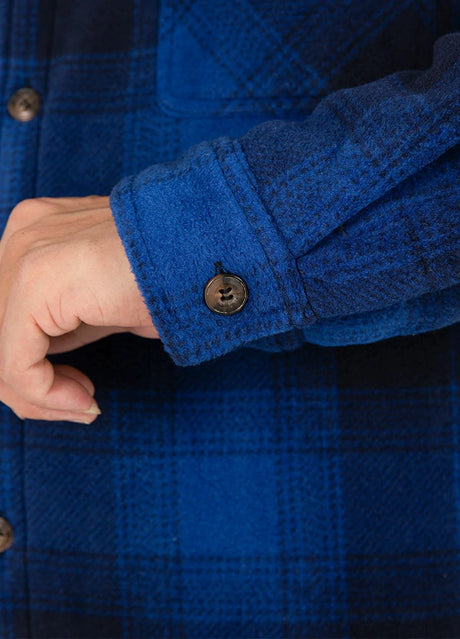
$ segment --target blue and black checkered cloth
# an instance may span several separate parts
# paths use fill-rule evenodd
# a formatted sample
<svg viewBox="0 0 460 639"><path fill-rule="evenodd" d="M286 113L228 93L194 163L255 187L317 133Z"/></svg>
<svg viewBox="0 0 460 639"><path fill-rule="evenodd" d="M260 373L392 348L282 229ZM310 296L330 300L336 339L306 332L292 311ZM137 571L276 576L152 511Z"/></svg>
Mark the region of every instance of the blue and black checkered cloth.
<svg viewBox="0 0 460 639"><path fill-rule="evenodd" d="M119 334L52 360L74 364L93 379L102 414L93 426L20 420L6 407L0 408L0 514L14 526L15 544L0 556L0 639L70 639L460 637L460 43L460 4L457 0L384 2L357 0L0 0L0 91L4 109L0 121L0 214L3 227L14 204L27 197L110 194L114 215L135 274L163 339L162 343ZM218 318L203 303L203 289L217 262L246 279L251 297L241 314ZM5 111L11 93L29 85L42 95L41 113L30 122L16 122Z"/></svg>

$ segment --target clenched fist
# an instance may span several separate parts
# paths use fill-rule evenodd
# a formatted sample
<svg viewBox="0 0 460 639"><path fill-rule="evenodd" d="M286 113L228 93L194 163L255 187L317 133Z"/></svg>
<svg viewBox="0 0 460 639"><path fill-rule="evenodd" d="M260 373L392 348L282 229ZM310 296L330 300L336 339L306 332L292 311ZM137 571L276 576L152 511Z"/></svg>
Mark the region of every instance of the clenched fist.
<svg viewBox="0 0 460 639"><path fill-rule="evenodd" d="M12 212L0 243L0 399L22 418L50 420L63 420L91 423L100 412L94 398L94 385L84 374L73 367L53 364L46 358L47 354L68 351L113 333L129 331L145 337L159 338L138 288L120 239L110 210L108 197L90 196L82 198L43 198L26 200L18 204Z"/></svg>

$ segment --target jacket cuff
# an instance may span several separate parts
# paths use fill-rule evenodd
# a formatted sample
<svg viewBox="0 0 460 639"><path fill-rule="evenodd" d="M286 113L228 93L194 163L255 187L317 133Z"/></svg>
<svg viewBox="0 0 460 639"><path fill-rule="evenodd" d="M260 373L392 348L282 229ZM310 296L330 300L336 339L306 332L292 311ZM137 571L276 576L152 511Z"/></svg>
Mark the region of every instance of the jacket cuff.
<svg viewBox="0 0 460 639"><path fill-rule="evenodd" d="M208 143L203 143L187 151L176 163L153 165L138 175L125 178L111 191L110 202L115 222L140 290L165 348L177 365L192 365L217 357L257 339L313 323L317 319L308 303L294 259L258 197L251 173L238 143L226 137ZM209 309L204 300L205 285L220 270L234 274L245 280L249 293L247 302L240 312L224 317Z"/></svg>

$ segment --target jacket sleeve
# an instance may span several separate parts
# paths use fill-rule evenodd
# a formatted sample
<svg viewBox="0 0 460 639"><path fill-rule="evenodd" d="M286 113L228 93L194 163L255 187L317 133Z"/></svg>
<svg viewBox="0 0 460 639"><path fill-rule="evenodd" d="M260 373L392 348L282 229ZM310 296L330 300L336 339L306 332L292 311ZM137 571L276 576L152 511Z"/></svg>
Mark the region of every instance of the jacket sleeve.
<svg viewBox="0 0 460 639"><path fill-rule="evenodd" d="M359 336L359 327L370 320L386 322L385 309L397 309L401 304L414 311L422 298L435 308L447 290L449 303L458 309L460 276L460 34L448 34L435 43L432 67L423 71L403 71L365 85L332 93L303 122L273 121L258 125L238 140L222 138L193 147L174 163L154 165L136 176L125 178L112 190L111 205L117 227L140 288L167 351L178 365L196 364L224 354L236 348L289 332L327 344L327 338L315 340L315 328L339 323L354 327L354 342L369 341L366 329ZM229 316L216 315L204 304L203 293L207 281L215 274L216 263L247 281L250 299L240 313ZM449 305L447 323L460 319Z"/></svg>

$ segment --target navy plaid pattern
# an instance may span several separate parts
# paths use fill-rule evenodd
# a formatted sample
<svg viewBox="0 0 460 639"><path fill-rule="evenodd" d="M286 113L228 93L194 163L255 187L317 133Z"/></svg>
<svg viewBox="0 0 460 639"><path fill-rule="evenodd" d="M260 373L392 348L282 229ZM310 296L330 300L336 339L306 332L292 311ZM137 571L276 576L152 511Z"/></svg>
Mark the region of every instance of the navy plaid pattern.
<svg viewBox="0 0 460 639"><path fill-rule="evenodd" d="M118 335L54 359L78 366L94 380L102 413L94 426L19 420L5 406L0 409L0 514L10 520L15 532L15 545L0 557L0 638L377 637L457 637L460 633L460 324L444 326L458 320L459 302L447 284L432 293L440 316L433 311L431 329L417 324L417 302L392 307L396 325L403 314L416 334L345 346L361 335L370 315L333 317L255 346L296 349L273 353L244 348L195 367L177 367L160 344L127 335ZM356 87L402 69L428 67L436 39L460 27L460 2L338 2L238 0L128 1L0 0L0 87L3 105L20 86L34 86L44 97L41 115L27 124L15 122L5 112L0 120L0 213L4 224L12 207L24 197L106 194L125 176L173 159L193 144L223 136L240 138L260 193L272 181L255 137L246 131L274 117L292 121L304 119L325 96L338 89ZM450 176L459 154L452 148L428 179ZM456 176L444 196L458 208ZM383 325L389 318L385 308L372 311L372 321ZM309 330L330 347L304 342ZM426 188L426 182L409 181L404 188Z"/></svg>

